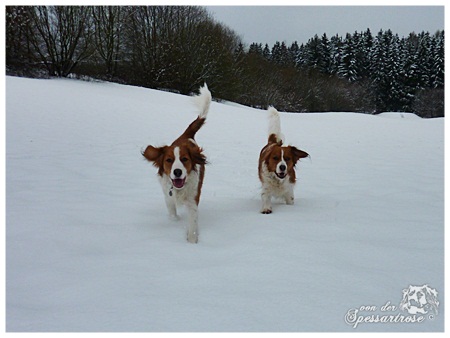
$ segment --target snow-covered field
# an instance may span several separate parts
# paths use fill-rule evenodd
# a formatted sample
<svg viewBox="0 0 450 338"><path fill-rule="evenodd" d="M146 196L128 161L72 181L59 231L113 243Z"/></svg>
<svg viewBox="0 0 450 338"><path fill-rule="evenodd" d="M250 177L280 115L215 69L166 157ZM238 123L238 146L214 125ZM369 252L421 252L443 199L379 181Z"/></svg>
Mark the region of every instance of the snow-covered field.
<svg viewBox="0 0 450 338"><path fill-rule="evenodd" d="M187 212L182 209L180 221L169 220L154 166L143 160L140 150L147 145L163 145L172 142L197 115L189 97L158 91L114 84L61 79L37 80L6 77L6 331L306 331L443 331L444 324L444 119L425 120L410 114L382 114L378 116L347 113L301 114L281 114L281 124L286 141L308 152L312 156L297 165L296 205L275 204L272 215L260 215L260 188L257 173L257 159L267 137L267 116L265 111L235 105L212 102L207 123L195 137L209 158L199 211L200 239L197 245L186 242ZM413 314L398 309L404 289L426 284L438 292L439 312L423 314L421 322L399 323L400 319L412 321ZM397 308L385 307L388 302Z"/></svg>

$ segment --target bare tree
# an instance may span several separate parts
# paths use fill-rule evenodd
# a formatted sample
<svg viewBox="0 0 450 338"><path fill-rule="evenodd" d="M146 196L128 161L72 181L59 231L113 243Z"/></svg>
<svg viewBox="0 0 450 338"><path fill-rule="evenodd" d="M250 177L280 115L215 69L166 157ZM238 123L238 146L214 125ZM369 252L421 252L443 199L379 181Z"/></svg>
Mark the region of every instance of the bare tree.
<svg viewBox="0 0 450 338"><path fill-rule="evenodd" d="M174 40L177 33L174 29L176 22L176 13L178 7L172 6L139 6L130 8L129 12L126 17L126 38L125 38L127 54L125 57L126 62L129 63L132 72L138 84L154 87L168 87L167 83L173 73L173 69L177 61L174 50Z"/></svg>
<svg viewBox="0 0 450 338"><path fill-rule="evenodd" d="M106 67L106 72L108 76L113 77L115 76L120 58L121 48L123 42L122 36L124 17L126 13L126 8L119 6L95 6L92 11L94 22L94 38L96 50L99 55L104 62Z"/></svg>
<svg viewBox="0 0 450 338"><path fill-rule="evenodd" d="M130 54L126 59L138 84L155 88L170 88L187 94L207 80L210 85L224 81L229 81L233 60L234 52L241 40L232 31L215 22L204 8L196 6L142 6L133 8L133 12L127 17L126 42L126 49Z"/></svg>
<svg viewBox="0 0 450 338"><path fill-rule="evenodd" d="M29 15L29 7L25 6L6 6L6 10L5 14L6 18L6 29L5 40L6 54L5 52L7 70L10 74L30 76L41 76L39 67L36 67L36 57L30 38L34 33L34 25L33 25Z"/></svg>
<svg viewBox="0 0 450 338"><path fill-rule="evenodd" d="M51 76L60 76L65 77L69 75L77 64L92 55L93 51L91 40L92 36L91 25L91 14L92 8L84 6L37 6L30 9L30 17L37 31L31 41L37 53Z"/></svg>

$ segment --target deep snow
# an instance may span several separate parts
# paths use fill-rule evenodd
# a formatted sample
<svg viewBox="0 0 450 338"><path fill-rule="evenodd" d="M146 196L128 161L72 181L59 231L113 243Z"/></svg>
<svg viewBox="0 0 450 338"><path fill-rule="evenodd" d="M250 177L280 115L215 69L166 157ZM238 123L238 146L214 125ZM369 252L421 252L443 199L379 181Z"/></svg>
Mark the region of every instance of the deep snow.
<svg viewBox="0 0 450 338"><path fill-rule="evenodd" d="M444 324L444 119L425 120L410 114L383 114L376 116L348 113L304 114L281 114L281 127L287 142L307 151L312 157L297 164L296 204L292 206L276 203L271 215L260 215L260 189L257 173L257 159L267 137L267 114L263 111L232 104L212 103L207 122L195 137L209 158L199 210L199 244L186 243L187 212L182 209L180 221L169 220L155 170L139 153L144 146L170 144L197 115L189 97L158 91L114 84L61 79L37 80L6 77L6 331L396 331L443 331ZM439 312L432 321L428 315L422 323L362 323L355 328L344 321L348 311L366 305L377 306L374 312L359 312L364 316L402 313L380 311L388 301L397 306L406 287L427 284L438 291Z"/></svg>

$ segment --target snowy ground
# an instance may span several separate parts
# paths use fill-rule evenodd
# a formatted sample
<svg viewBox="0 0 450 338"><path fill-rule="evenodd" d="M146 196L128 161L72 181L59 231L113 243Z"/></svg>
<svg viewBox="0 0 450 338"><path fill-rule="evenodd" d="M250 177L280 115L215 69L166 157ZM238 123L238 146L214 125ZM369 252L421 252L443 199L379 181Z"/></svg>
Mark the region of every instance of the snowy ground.
<svg viewBox="0 0 450 338"><path fill-rule="evenodd" d="M307 151L312 157L299 163L295 206L276 204L272 215L260 215L260 191L257 173L257 161L260 150L266 141L267 120L265 112L236 105L213 103L206 124L195 137L209 158L199 212L200 239L197 245L186 243L187 212L183 210L179 222L169 220L155 170L139 153L147 144L162 145L172 142L197 115L189 97L135 87L73 80L36 80L6 77L6 331L380 331L443 331L444 324L444 119L425 120L409 114L383 114L379 116L345 113L309 114L281 114L281 125L287 142ZM358 316L410 314L381 308L388 302L398 307L404 289L425 284L438 291L439 313L433 317L428 313L422 323L361 323L354 328L348 313L363 306L376 306L375 311L359 311Z"/></svg>

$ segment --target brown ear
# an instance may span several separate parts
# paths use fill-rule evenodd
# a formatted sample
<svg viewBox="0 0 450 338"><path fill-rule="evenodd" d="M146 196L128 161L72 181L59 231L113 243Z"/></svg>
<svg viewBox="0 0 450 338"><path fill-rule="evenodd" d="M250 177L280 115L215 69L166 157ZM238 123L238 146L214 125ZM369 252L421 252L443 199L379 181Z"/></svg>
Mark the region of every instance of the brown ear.
<svg viewBox="0 0 450 338"><path fill-rule="evenodd" d="M203 165L207 164L206 156L202 153L203 150L196 143L193 139L188 140L191 141L186 143L190 156L194 164L198 164Z"/></svg>
<svg viewBox="0 0 450 338"><path fill-rule="evenodd" d="M152 162L155 166L159 167L162 161L162 159L166 146L162 147L156 148L150 145L149 145L142 154L148 161Z"/></svg>
<svg viewBox="0 0 450 338"><path fill-rule="evenodd" d="M199 147L190 147L189 149L192 160L195 163L193 164L198 164L203 165L207 164L206 156L202 153L202 149Z"/></svg>
<svg viewBox="0 0 450 338"><path fill-rule="evenodd" d="M206 157L203 153L197 152L193 154L193 158L196 164L199 164L204 165L208 163Z"/></svg>
<svg viewBox="0 0 450 338"><path fill-rule="evenodd" d="M309 157L309 154L306 152L302 150L298 149L295 147L291 146L291 150L293 155L294 164L295 163L301 158L304 158Z"/></svg>

